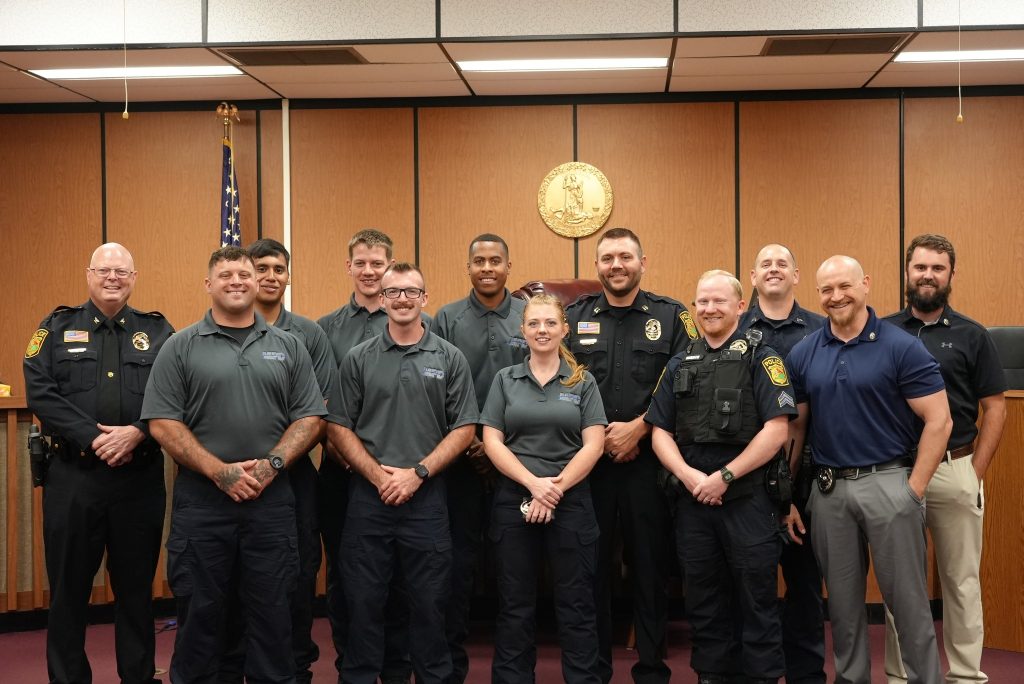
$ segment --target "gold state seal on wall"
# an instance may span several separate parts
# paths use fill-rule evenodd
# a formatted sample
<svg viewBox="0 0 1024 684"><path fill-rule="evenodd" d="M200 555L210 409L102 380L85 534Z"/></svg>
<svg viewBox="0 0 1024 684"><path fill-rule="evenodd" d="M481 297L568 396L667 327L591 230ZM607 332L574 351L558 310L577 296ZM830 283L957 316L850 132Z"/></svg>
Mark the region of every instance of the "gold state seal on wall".
<svg viewBox="0 0 1024 684"><path fill-rule="evenodd" d="M543 180L538 193L538 210L546 225L554 232L565 237L583 237L598 231L607 221L613 208L613 194L610 184L602 172L592 165L581 162L568 162L553 169Z"/></svg>

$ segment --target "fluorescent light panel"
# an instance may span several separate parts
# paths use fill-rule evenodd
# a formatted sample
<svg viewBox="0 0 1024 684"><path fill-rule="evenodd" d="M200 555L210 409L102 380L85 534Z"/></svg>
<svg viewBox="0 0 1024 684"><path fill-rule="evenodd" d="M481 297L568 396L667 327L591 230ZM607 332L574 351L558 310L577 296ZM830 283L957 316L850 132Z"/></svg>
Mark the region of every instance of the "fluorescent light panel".
<svg viewBox="0 0 1024 684"><path fill-rule="evenodd" d="M217 66L185 66L139 67L79 68L28 70L32 73L49 80L124 79L197 78L236 75L242 74L241 70L229 65Z"/></svg>
<svg viewBox="0 0 1024 684"><path fill-rule="evenodd" d="M1024 60L1024 49L991 49L987 50L962 50L909 52L905 51L895 57L894 62L946 62L1005 61Z"/></svg>
<svg viewBox="0 0 1024 684"><path fill-rule="evenodd" d="M571 59L530 59L459 61L458 66L465 72L539 72L642 69L665 68L669 59L661 57L653 58L593 58Z"/></svg>

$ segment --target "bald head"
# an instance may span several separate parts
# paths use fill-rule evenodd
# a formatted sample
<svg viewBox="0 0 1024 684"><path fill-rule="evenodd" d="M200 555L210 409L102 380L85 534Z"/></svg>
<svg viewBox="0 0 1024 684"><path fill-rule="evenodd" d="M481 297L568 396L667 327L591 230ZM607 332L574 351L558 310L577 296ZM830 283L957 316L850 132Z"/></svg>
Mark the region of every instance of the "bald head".
<svg viewBox="0 0 1024 684"><path fill-rule="evenodd" d="M106 243L97 248L92 255L89 267L86 271L87 283L91 300L102 313L110 319L126 305L134 287L137 276L132 256L128 250L118 243Z"/></svg>
<svg viewBox="0 0 1024 684"><path fill-rule="evenodd" d="M98 246L93 253L90 262L90 267L96 267L97 261L107 258L123 258L128 265L128 270L134 271L134 261L132 255L126 248L118 243L111 242Z"/></svg>
<svg viewBox="0 0 1024 684"><path fill-rule="evenodd" d="M823 276L838 274L845 274L850 278L856 280L863 279L865 276L863 268L857 260L851 257L843 255L834 255L823 262L817 272L818 287L820 288Z"/></svg>

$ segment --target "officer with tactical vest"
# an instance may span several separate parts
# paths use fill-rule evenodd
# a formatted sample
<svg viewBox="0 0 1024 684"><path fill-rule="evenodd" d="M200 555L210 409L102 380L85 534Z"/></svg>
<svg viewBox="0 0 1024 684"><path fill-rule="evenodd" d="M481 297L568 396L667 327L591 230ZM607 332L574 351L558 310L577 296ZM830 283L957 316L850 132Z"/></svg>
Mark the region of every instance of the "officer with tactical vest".
<svg viewBox="0 0 1024 684"><path fill-rule="evenodd" d="M754 333L748 336L738 331L739 317L745 306L740 282L730 273L712 269L699 278L695 300L696 316L705 334L670 360L655 392L645 420L653 426L652 445L660 461L691 495L681 497L676 518L676 543L686 580L686 605L693 632L691 664L701 684L733 682L774 682L785 673L777 597L777 569L782 543L779 531L779 494L776 470L771 467L788 436L788 423L797 413L783 360Z"/></svg>

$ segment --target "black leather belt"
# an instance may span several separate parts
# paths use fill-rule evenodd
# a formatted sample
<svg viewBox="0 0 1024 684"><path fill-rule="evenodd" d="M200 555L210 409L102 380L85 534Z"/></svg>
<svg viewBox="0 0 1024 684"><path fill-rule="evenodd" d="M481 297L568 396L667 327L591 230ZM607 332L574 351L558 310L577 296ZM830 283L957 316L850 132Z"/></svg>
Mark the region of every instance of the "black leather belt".
<svg viewBox="0 0 1024 684"><path fill-rule="evenodd" d="M913 457L905 456L875 465L859 467L837 468L833 468L833 477L837 479L856 479L877 472L896 468L913 467L914 461Z"/></svg>

